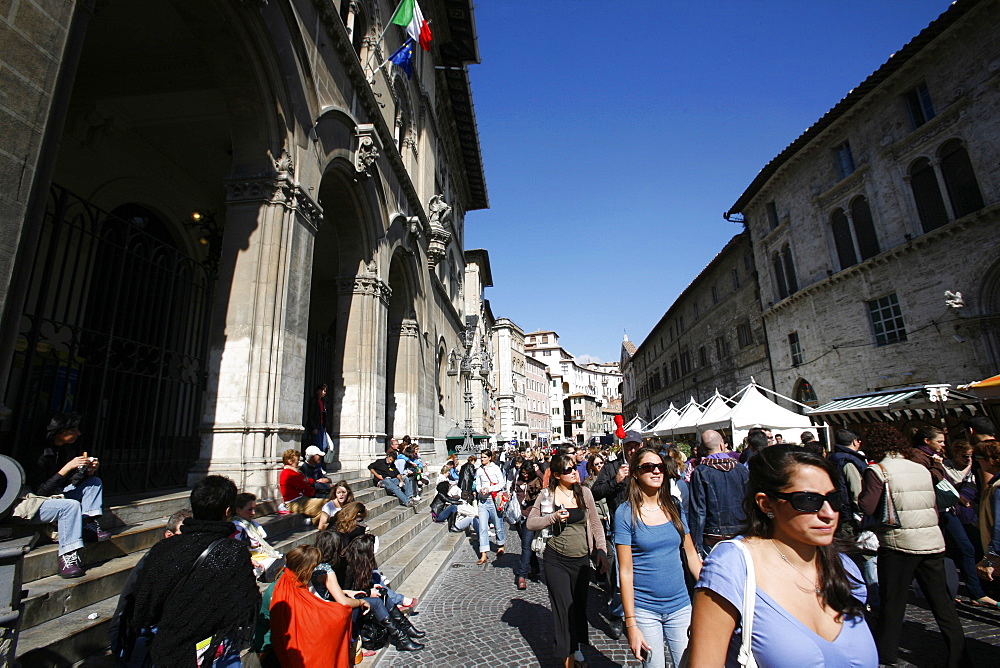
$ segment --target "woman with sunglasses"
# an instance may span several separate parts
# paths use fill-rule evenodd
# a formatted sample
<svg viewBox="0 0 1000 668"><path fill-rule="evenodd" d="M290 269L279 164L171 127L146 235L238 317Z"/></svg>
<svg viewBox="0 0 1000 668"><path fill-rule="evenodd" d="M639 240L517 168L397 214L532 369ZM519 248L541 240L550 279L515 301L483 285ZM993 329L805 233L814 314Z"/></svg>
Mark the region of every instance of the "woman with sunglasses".
<svg viewBox="0 0 1000 668"><path fill-rule="evenodd" d="M599 520L592 492L580 484L575 457L570 455L557 455L551 459L549 487L557 511L541 515L541 494L528 511L526 522L527 530L536 532L550 527L552 535L548 540L543 556L543 566L554 619L554 655L562 660L565 668L579 667L583 662L582 645L588 642L587 601L592 570L590 563L594 559L599 573L603 574L608 566L604 532Z"/></svg>
<svg viewBox="0 0 1000 668"><path fill-rule="evenodd" d="M837 549L834 539L843 492L834 485L836 470L828 460L795 446L777 445L764 448L749 461L749 478L744 504L747 520L741 536L719 543L705 562L695 591L689 649L691 666L735 666L742 639L743 596L746 586L747 554L755 571L754 610L750 648L758 666L822 666L827 668L877 666L878 658L872 636L863 615L866 591L857 566Z"/></svg>
<svg viewBox="0 0 1000 668"><path fill-rule="evenodd" d="M654 448L642 447L634 453L629 463L629 474L626 491L627 501L618 507L614 521L615 539L626 633L633 656L642 661L645 668L661 668L666 665L666 648L674 665L678 664L687 645L691 614L691 604L685 582L681 553L683 549L691 576L698 578L702 563L684 522L676 499L672 494L668 469L676 471Z"/></svg>
<svg viewBox="0 0 1000 668"><path fill-rule="evenodd" d="M947 666L970 665L962 627L947 583L945 569L945 541L940 528L932 473L925 466L910 460L911 446L896 428L888 424L874 424L867 430L864 440L866 455L877 463L864 471L858 505L867 516L878 516L880 502L887 489L898 515L900 528L876 529L880 545L877 555L877 566L880 604L881 608L875 633L880 663L893 664L897 659L903 620L911 581L916 578L937 622L948 649Z"/></svg>

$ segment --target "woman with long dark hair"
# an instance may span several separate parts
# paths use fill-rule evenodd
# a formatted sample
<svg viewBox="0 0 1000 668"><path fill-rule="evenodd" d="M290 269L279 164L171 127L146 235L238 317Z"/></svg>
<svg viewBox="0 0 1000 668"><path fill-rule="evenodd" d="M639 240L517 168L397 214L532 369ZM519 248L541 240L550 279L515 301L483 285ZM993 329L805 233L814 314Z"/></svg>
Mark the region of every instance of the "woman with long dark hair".
<svg viewBox="0 0 1000 668"><path fill-rule="evenodd" d="M625 502L618 507L614 520L615 539L626 633L633 655L643 662L644 668L661 668L666 665L666 649L674 665L678 664L687 646L691 614L691 604L686 585L681 553L686 557L687 566L694 579L698 578L702 563L683 519L678 501L672 493L668 470L675 472L675 467L654 448L644 447L637 450L630 459Z"/></svg>
<svg viewBox="0 0 1000 668"><path fill-rule="evenodd" d="M541 491L541 481L532 462L525 461L520 467L513 485L514 497L509 501L519 503L521 507L522 519L514 527L518 532L521 544L521 554L518 564L514 570L517 590L525 590L527 586L527 578L536 576L539 571L538 557L530 547L535 533L527 529L525 517Z"/></svg>
<svg viewBox="0 0 1000 668"><path fill-rule="evenodd" d="M764 448L749 461L749 479L743 507L748 521L739 537L719 543L705 562L695 591L689 649L691 666L737 666L744 625L751 620L741 620L746 587L754 587L750 647L757 664L772 666L874 667L879 663L874 642L863 615L866 593L857 565L839 551L834 539L843 492L834 485L835 469L828 460L795 446L779 445ZM754 582L747 582L748 566L753 565Z"/></svg>
<svg viewBox="0 0 1000 668"><path fill-rule="evenodd" d="M557 511L542 515L540 509L542 493L530 508L526 520L527 530L535 532L551 528L552 535L543 554L544 568L554 621L554 654L563 660L565 668L573 668L583 663L582 645L588 642L587 601L592 570L591 559L595 561L599 572L603 574L608 567L605 538L591 490L580 484L575 458L569 455L560 455L553 458L550 465L551 476L548 488Z"/></svg>
<svg viewBox="0 0 1000 668"><path fill-rule="evenodd" d="M866 515L875 516L881 500L888 489L901 527L876 529L880 544L877 555L879 594L881 605L876 634L880 662L890 664L896 662L910 583L916 578L937 622L948 649L948 667L966 664L969 660L963 632L953 599L948 588L945 571L945 542L939 523L933 473L925 466L908 459L912 454L912 448L896 428L888 424L875 424L867 430L864 439L865 454L877 463L864 471L858 504Z"/></svg>
<svg viewBox="0 0 1000 668"><path fill-rule="evenodd" d="M346 564L346 583L353 589L369 593L374 598L380 598L384 601L388 619L377 619L387 630L391 641L400 651L414 651L423 649L424 645L414 639L423 637L427 634L416 629L410 621L389 598L382 595L388 590L375 584L374 577L378 567L374 554L374 535L366 534L352 540L344 549L344 560Z"/></svg>

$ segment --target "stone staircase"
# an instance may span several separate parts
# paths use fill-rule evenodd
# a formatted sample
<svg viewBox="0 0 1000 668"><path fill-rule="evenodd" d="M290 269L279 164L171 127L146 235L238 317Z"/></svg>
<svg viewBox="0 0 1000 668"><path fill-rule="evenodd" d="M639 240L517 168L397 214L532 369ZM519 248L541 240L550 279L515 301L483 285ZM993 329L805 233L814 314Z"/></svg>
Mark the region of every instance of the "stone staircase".
<svg viewBox="0 0 1000 668"><path fill-rule="evenodd" d="M132 568L153 544L162 539L166 517L188 505L189 490L179 490L110 507L102 519L102 525L114 535L106 542L86 545L84 554L88 574L72 580L61 579L57 570L57 545L49 544L36 549L26 556L24 567L24 588L26 592L17 657L22 665L35 667L70 666L107 649L107 629L118 600L118 595ZM445 526L432 523L428 509L434 488L425 488L423 500L414 508L401 508L396 498L371 485L368 471L342 472L331 476L332 480L348 480L355 492L356 500L364 503L368 511L368 529L379 537L380 547L376 559L394 589L414 597L422 592L407 589L406 580L423 565L432 551L441 550L442 538L450 537ZM265 527L271 544L284 553L299 545L312 543L317 532L306 516L299 514L277 515L275 499L261 499L257 506L258 521ZM455 548L457 540L447 540L447 552Z"/></svg>

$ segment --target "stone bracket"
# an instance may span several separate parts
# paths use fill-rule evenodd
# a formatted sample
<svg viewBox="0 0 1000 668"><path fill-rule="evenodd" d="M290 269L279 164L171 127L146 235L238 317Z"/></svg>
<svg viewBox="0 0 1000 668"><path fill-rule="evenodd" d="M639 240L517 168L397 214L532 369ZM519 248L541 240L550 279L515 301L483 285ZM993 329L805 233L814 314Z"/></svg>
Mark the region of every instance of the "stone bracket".
<svg viewBox="0 0 1000 668"><path fill-rule="evenodd" d="M355 129L355 137L356 143L355 147L354 166L357 172L371 176L370 169L379 157L382 144L374 124L358 124Z"/></svg>

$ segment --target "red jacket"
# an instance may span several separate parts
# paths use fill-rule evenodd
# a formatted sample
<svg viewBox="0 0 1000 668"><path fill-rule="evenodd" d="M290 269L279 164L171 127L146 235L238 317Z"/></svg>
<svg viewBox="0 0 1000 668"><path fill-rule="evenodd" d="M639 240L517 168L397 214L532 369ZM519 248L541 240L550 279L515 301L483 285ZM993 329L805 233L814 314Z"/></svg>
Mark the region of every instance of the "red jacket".
<svg viewBox="0 0 1000 668"><path fill-rule="evenodd" d="M313 486L314 480L303 475L299 471L287 468L283 468L280 474L279 481L280 490L284 501L289 502L301 496L313 497L316 491Z"/></svg>

